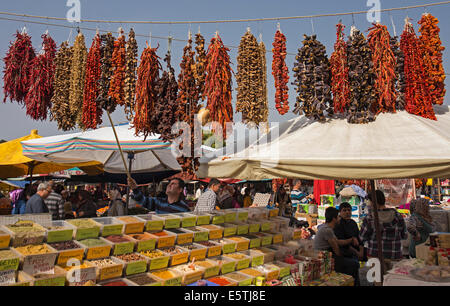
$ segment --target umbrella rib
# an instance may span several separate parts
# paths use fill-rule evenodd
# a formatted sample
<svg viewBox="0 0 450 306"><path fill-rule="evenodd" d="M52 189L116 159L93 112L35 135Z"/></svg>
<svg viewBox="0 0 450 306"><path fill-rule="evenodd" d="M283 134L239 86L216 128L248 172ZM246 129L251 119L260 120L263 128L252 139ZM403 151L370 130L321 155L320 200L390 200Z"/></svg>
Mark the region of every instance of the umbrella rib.
<svg viewBox="0 0 450 306"><path fill-rule="evenodd" d="M153 150L150 150L151 152L157 159L160 163L165 169L170 170L170 168L165 164L161 161L161 160Z"/></svg>

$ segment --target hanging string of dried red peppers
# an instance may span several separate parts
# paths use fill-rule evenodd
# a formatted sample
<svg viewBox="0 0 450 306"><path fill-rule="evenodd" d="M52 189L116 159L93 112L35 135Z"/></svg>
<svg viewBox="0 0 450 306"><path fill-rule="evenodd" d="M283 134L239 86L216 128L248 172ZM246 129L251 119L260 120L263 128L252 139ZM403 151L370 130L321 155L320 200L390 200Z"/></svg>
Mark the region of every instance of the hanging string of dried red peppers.
<svg viewBox="0 0 450 306"><path fill-rule="evenodd" d="M116 104L123 105L124 103L124 96L125 74L125 57L126 53L125 48L126 43L124 34L120 32L120 35L114 43L114 49L112 57L112 62L113 74L110 83L109 91L109 95L113 100Z"/></svg>
<svg viewBox="0 0 450 306"><path fill-rule="evenodd" d="M401 38L401 49L405 56L405 67L406 87L406 91L405 95L406 105L405 109L410 113L416 115L426 118L436 120L435 114L432 105L431 97L427 83L427 75L424 69L423 52L420 42L416 35L413 27L409 20L406 20L404 31Z"/></svg>
<svg viewBox="0 0 450 306"><path fill-rule="evenodd" d="M345 112L350 101L349 72L347 50L347 45L344 39L344 35L343 31L345 27L342 23L336 24L337 32L337 40L334 46L334 51L331 56L330 60L332 76L332 88L334 105L334 109L335 113L343 113Z"/></svg>
<svg viewBox="0 0 450 306"><path fill-rule="evenodd" d="M285 35L278 30L275 35L272 52L273 52L272 70L272 74L274 78L276 92L275 97L276 108L280 115L285 115L289 111L288 98L289 98L288 89L287 85L289 81L288 69L285 61L287 53L286 48L286 39Z"/></svg>

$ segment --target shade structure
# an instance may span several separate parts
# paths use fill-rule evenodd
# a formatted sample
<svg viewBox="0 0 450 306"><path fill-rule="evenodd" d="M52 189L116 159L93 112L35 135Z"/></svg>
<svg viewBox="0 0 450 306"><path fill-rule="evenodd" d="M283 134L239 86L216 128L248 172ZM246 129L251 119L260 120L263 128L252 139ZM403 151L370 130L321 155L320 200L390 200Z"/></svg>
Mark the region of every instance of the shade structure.
<svg viewBox="0 0 450 306"><path fill-rule="evenodd" d="M92 161L100 162L103 166L105 172L112 173L126 173L122 160L114 135L112 127L104 127L96 130L70 134L48 137L22 142L24 149L24 155L39 161L50 161L60 163L70 163ZM170 148L171 143L160 140L159 135L153 134L145 139L134 135L134 129L128 124L122 124L115 127L122 149L125 153L125 158L128 158L127 153L134 153L134 157L132 163L132 173L142 173L175 170L181 170L179 165Z"/></svg>
<svg viewBox="0 0 450 306"><path fill-rule="evenodd" d="M32 158L28 157L23 154L23 148L21 144L22 141L42 139L37 130L32 130L30 134L26 136L0 144L0 178L12 178L30 174L30 170L35 174L45 174L57 171L59 171L71 168L75 166L80 166L85 172L99 173L98 163L88 163L66 164L58 164L53 161L48 160L42 161L37 161Z"/></svg>
<svg viewBox="0 0 450 306"><path fill-rule="evenodd" d="M450 113L448 105L434 107L438 121L434 121L410 114L404 111L379 115L375 122L363 125L351 125L344 119L334 119L326 123L315 122L303 116L280 124L278 134L272 128L265 144L253 143L242 150L230 155L217 157L201 164L198 174L199 177L210 177L244 179L292 178L329 180L338 179L378 179L450 177Z"/></svg>

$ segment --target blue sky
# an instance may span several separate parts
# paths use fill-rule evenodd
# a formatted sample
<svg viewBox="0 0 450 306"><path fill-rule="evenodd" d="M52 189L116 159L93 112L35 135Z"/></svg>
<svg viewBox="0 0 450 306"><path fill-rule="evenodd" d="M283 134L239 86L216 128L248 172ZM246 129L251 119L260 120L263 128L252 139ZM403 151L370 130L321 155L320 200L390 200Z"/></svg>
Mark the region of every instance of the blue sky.
<svg viewBox="0 0 450 306"><path fill-rule="evenodd" d="M167 0L163 1L145 0L81 0L81 19L119 20L147 20L162 21L236 19L246 19L266 17L277 17L359 11L367 10L366 0L348 0L344 1L322 0L313 1L293 0L229 0L225 1L207 0ZM4 104L0 101L0 139L10 140L28 134L31 129L38 129L41 136L48 136L61 134L54 122L46 121L34 121L25 116L25 110L17 104L8 102ZM217 29L226 45L238 46L241 37L249 26L256 37L261 33L267 49L271 48L277 21L218 24L203 24L200 29L208 44ZM58 45L69 37L70 29L35 24L0 20L0 56L4 57L16 30L26 25L36 50L40 49L41 40L40 35L47 29ZM1 1L0 11L65 18L68 8L65 0L17 0L13 1ZM313 20L315 33L320 41L326 46L328 55L332 53L335 40L335 25L341 18L346 27L347 35L353 22L352 16L318 18ZM286 35L288 52L296 54L304 34L312 34L311 20L307 19L280 21L282 31ZM140 25L122 24L127 33L130 27L134 27L136 33L145 35L151 33L157 36L168 36L170 32L174 38L186 39L190 25ZM393 30L390 16L392 15L398 35L402 32L407 12L412 19L417 33L418 27L417 23L425 9L419 8L406 11L395 11L391 13L381 13L381 23L387 25L392 34ZM443 45L450 48L450 5L427 8L428 12L439 18ZM296 117L292 112L281 117L275 109L273 81L271 73L271 57L268 53L267 60L270 116L268 120L281 122ZM381 0L382 9L430 3L439 1ZM172 47L173 58L172 62L178 74L184 42L175 42ZM104 24L82 23L81 26L117 31L119 24ZM370 26L365 15L355 15L355 25L365 32ZM159 56L163 58L167 50L167 40L158 40L153 37L152 44L160 43ZM120 107L112 116L115 123L126 122L123 111ZM450 73L449 48L444 53L444 66L446 73ZM289 103L292 108L295 103L295 91L293 85L289 85L290 89ZM236 62L237 50L232 48L230 54L232 61L232 67L236 72ZM94 32L84 31L87 47L91 45ZM145 37L138 37L139 54L145 45ZM291 55L287 60L288 68L292 69L295 57ZM198 24L191 24L191 29L195 34L198 30ZM450 94L446 93L445 103L450 104ZM71 25L67 22L50 21L52 23ZM240 114L235 114L235 120L240 120ZM105 115L103 124L109 124ZM3 90L1 90L0 98L3 102ZM233 89L237 87L233 79ZM290 71L291 81L294 74ZM233 90L233 99L237 95Z"/></svg>

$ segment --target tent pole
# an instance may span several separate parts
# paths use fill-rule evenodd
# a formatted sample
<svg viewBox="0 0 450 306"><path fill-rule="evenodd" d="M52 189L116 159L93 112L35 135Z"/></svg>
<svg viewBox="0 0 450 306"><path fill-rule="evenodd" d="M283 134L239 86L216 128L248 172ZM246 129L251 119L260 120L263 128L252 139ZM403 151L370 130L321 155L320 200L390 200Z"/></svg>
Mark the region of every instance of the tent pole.
<svg viewBox="0 0 450 306"><path fill-rule="evenodd" d="M131 177L132 168L132 164L134 157L134 152L128 152L129 166L130 175ZM128 184L127 183L127 187L126 204L126 209L128 215L129 202L130 192L130 188Z"/></svg>
<svg viewBox="0 0 450 306"><path fill-rule="evenodd" d="M122 149L116 132L115 127L112 121L109 111L106 111L107 114L112 127L113 131L121 156L123 162L128 178L131 178L131 176L127 166L126 163Z"/></svg>
<svg viewBox="0 0 450 306"><path fill-rule="evenodd" d="M378 212L378 206L376 198L376 193L375 184L374 180L370 180L371 191L372 207L374 215L375 221L376 236L377 240L378 256L381 266L381 283L383 283L384 277L385 268L384 265L384 259L382 249L381 229L380 228Z"/></svg>
<svg viewBox="0 0 450 306"><path fill-rule="evenodd" d="M33 172L35 165L33 160L32 163L31 161L28 167L29 167L29 173L30 179L29 177L30 183L30 188L31 188L33 180Z"/></svg>

